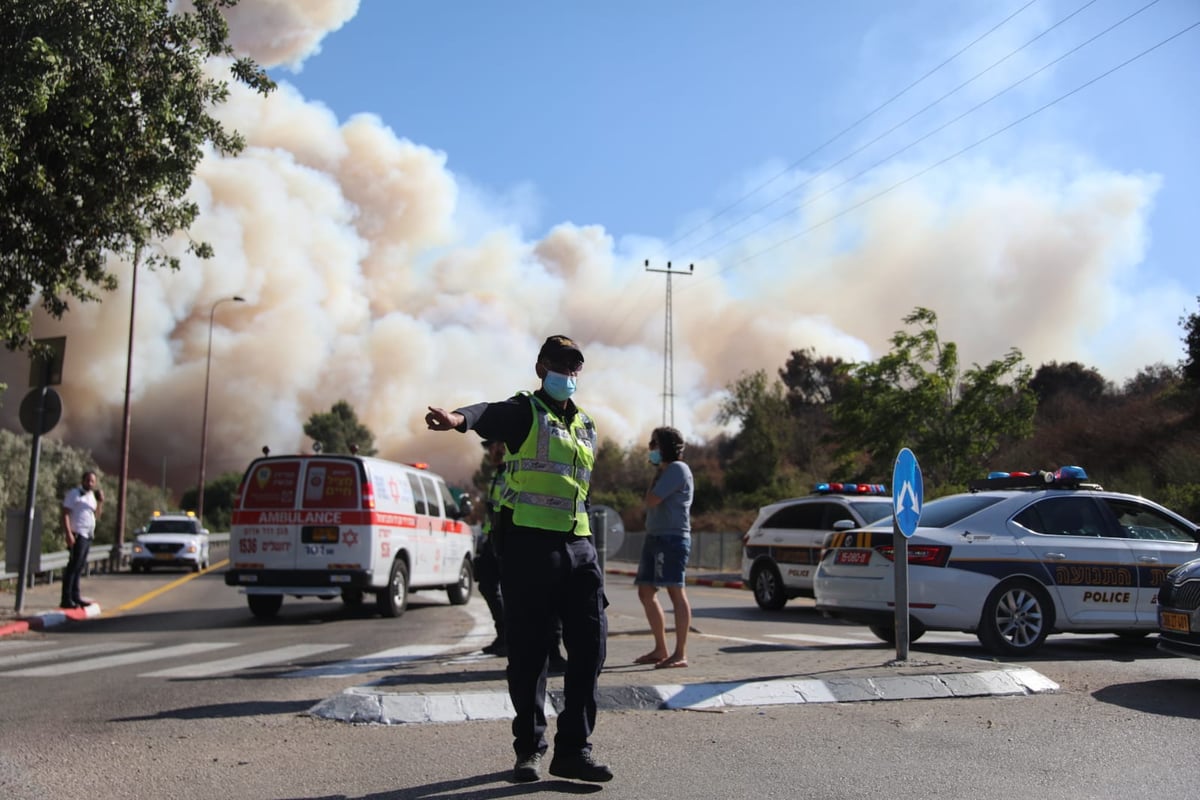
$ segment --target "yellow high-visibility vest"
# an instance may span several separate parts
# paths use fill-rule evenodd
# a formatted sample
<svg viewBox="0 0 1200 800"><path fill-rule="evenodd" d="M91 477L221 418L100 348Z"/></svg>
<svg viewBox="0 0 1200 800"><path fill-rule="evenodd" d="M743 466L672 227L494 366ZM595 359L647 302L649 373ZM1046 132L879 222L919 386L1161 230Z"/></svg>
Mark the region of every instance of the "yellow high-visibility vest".
<svg viewBox="0 0 1200 800"><path fill-rule="evenodd" d="M569 424L534 395L522 392L530 398L533 417L531 429L518 451L508 457L501 505L512 509L513 525L573 533L578 536L591 536L586 504L596 450L596 432L591 418L579 408Z"/></svg>

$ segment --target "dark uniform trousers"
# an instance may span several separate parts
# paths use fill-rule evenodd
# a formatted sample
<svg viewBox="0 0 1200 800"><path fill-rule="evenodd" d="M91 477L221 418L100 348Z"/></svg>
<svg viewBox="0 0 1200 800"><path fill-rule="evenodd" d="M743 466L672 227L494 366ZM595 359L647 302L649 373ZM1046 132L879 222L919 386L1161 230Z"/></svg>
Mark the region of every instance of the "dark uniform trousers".
<svg viewBox="0 0 1200 800"><path fill-rule="evenodd" d="M487 603L495 625L497 636L502 639L505 635L503 613L503 597L500 582L500 570L498 560L493 548L493 537L489 534L483 536L474 561L475 578L481 595Z"/></svg>
<svg viewBox="0 0 1200 800"><path fill-rule="evenodd" d="M63 607L80 603L82 599L80 592L80 584L82 573L86 569L88 555L90 550L91 538L87 536L77 535L69 552L68 564L64 570L62 577L61 603Z"/></svg>
<svg viewBox="0 0 1200 800"><path fill-rule="evenodd" d="M510 696L516 714L512 726L517 757L547 751L545 710L548 655L552 641L556 615L561 616L563 641L568 663L564 678L564 706L558 714L555 753L565 755L590 752L590 737L596 721L598 678L606 657L607 621L603 577L592 538L514 526L492 532L493 544L501 563L501 579L508 649L507 677Z"/></svg>

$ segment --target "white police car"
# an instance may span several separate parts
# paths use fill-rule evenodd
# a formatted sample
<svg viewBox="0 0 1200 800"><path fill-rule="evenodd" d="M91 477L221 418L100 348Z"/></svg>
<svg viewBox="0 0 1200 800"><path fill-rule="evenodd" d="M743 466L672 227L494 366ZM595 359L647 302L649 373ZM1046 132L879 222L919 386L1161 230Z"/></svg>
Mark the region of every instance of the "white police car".
<svg viewBox="0 0 1200 800"><path fill-rule="evenodd" d="M779 610L789 599L800 596L813 597L813 575L826 538L830 532L861 527L891 514L892 504L884 486L878 484L820 483L811 495L777 502L761 508L755 520L743 538L742 578L745 586L753 591L757 604L765 610Z"/></svg>
<svg viewBox="0 0 1200 800"><path fill-rule="evenodd" d="M1144 498L1104 490L1090 483L1081 467L1065 467L1053 473L999 473L969 485L970 492L931 500L921 511L918 528L908 542L910 637L914 641L926 630L974 631L985 648L996 654L1022 656L1036 651L1050 632L1087 632L1142 636L1158 629L1158 593L1169 571L1196 557L1200 533L1197 525ZM878 637L894 643L894 590L893 537L890 518L865 529L832 534L814 580L817 608L828 616L868 624Z"/></svg>
<svg viewBox="0 0 1200 800"><path fill-rule="evenodd" d="M132 546L130 563L132 572L149 572L152 568L162 566L179 566L190 567L195 573L209 566L209 544L208 531L202 527L194 512L166 514L156 511L148 524L138 532Z"/></svg>

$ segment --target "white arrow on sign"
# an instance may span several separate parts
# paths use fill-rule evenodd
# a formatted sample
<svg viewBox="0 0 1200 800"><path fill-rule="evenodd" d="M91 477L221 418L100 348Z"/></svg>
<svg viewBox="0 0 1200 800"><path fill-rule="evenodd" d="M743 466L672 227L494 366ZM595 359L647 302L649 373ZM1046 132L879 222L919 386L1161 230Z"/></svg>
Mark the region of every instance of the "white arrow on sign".
<svg viewBox="0 0 1200 800"><path fill-rule="evenodd" d="M919 501L911 482L904 482L901 487L901 491L896 498L894 511L897 515L906 510L919 515L921 510Z"/></svg>

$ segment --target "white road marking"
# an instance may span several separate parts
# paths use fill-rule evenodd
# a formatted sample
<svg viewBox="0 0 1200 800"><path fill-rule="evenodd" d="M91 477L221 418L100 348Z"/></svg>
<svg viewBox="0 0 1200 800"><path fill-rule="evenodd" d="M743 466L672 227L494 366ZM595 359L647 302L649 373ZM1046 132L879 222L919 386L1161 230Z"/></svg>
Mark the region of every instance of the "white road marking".
<svg viewBox="0 0 1200 800"><path fill-rule="evenodd" d="M266 665L281 663L346 647L346 644L307 644L280 648L214 661L187 665L144 673L140 673L139 677L193 678L203 677Z"/></svg>
<svg viewBox="0 0 1200 800"><path fill-rule="evenodd" d="M5 674L17 676L34 676L41 677L66 675L75 673L156 660L187 656L219 649L236 646L234 643L194 643L188 644L101 657L12 671Z"/></svg>
<svg viewBox="0 0 1200 800"><path fill-rule="evenodd" d="M85 656L95 653L110 654L117 651L146 647L146 643L128 642L105 643L83 645L52 649L0 655L0 671L6 670L10 667L21 664L52 659L57 660Z"/></svg>

